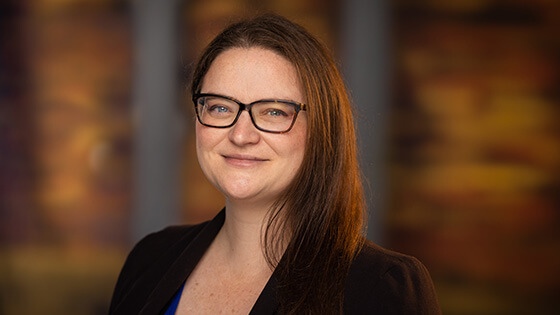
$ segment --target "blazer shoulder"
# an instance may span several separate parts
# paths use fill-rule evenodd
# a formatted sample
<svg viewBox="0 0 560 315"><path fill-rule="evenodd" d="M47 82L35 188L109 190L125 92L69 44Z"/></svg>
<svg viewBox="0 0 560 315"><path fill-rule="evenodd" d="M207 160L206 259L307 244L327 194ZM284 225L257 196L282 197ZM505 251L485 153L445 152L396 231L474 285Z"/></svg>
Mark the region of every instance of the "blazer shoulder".
<svg viewBox="0 0 560 315"><path fill-rule="evenodd" d="M193 241L199 233L208 223L209 222L194 225L171 226L156 232L147 235L138 242L129 253L120 272L116 283L111 301L110 314L135 284L138 278L149 270L153 266L170 266L174 259L179 254L182 249ZM162 272L166 270L162 267Z"/></svg>
<svg viewBox="0 0 560 315"><path fill-rule="evenodd" d="M428 270L417 258L383 248L371 242L366 241L350 268L346 284L346 300L345 307L352 309L347 313L363 313L400 314L441 314L434 286Z"/></svg>
<svg viewBox="0 0 560 315"><path fill-rule="evenodd" d="M152 250L165 250L179 241L188 243L194 239L200 230L202 230L208 222L195 225L182 225L170 226L158 231L149 234L143 238L135 245L130 254L140 251L147 250L153 254Z"/></svg>
<svg viewBox="0 0 560 315"><path fill-rule="evenodd" d="M188 245L198 234L208 222L195 225L180 225L167 227L159 231L148 234L137 243L135 245L128 255L127 261L144 262L149 262L152 258L156 258L168 251L174 249L179 242L183 246Z"/></svg>
<svg viewBox="0 0 560 315"><path fill-rule="evenodd" d="M415 257L387 249L380 246L368 240L367 239L363 246L356 256L351 268L353 270L362 273L363 276L377 277L381 276L386 272L394 268L401 269L404 271L415 271L421 269L425 269L424 265Z"/></svg>

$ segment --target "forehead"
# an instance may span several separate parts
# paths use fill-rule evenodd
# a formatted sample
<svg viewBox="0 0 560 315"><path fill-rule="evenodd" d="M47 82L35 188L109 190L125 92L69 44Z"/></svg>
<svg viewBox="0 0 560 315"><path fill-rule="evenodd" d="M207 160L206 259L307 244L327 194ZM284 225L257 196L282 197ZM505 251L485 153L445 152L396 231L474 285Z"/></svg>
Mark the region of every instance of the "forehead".
<svg viewBox="0 0 560 315"><path fill-rule="evenodd" d="M304 102L300 81L296 69L292 63L282 56L274 51L259 47L249 48L232 48L220 53L212 63L204 78L201 88L202 93L216 93L231 96L242 101L248 102L263 98L281 98L294 100L300 102Z"/></svg>

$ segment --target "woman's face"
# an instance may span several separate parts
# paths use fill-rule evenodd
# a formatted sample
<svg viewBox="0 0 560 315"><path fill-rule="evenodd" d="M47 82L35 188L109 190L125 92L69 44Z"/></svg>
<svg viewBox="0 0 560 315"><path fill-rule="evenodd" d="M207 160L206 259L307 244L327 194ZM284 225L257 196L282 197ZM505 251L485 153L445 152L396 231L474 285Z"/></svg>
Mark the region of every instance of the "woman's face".
<svg viewBox="0 0 560 315"><path fill-rule="evenodd" d="M242 111L237 122L232 127L223 129L203 126L197 120L196 127L196 140L198 160L205 175L226 197L229 202L237 202L242 201L268 207L292 181L303 160L307 129L307 119L305 111L300 112L292 129L288 133L277 134L260 131L254 126L247 111ZM232 48L221 53L213 62L203 80L200 93L211 93L232 97L246 104L263 99L276 99L289 100L301 103L305 102L304 95L294 66L287 60L273 51L256 47L251 48Z"/></svg>

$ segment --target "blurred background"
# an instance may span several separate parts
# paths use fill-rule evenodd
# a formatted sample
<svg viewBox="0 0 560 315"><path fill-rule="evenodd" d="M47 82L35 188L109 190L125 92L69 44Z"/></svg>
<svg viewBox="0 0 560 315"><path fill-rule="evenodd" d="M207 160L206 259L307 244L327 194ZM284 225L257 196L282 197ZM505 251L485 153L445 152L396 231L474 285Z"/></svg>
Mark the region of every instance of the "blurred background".
<svg viewBox="0 0 560 315"><path fill-rule="evenodd" d="M342 68L357 109L362 160L371 212L368 236L386 247L417 256L428 266L434 280L444 314L556 314L560 308L560 35L560 1L550 0L378 0L374 1L252 0L133 1L117 0L3 0L0 5L0 315L25 314L106 314L115 280L129 250L141 236L170 224L194 223L211 218L223 205L222 199L205 180L196 163L192 129L193 115L182 86L198 53L219 30L233 20L259 12L274 11L304 25L330 47Z"/></svg>

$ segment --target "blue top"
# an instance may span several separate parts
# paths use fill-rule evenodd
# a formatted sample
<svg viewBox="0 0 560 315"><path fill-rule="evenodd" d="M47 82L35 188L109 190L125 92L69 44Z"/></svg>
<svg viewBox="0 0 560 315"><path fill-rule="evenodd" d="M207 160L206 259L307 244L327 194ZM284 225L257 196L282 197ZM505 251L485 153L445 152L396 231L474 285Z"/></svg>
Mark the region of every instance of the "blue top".
<svg viewBox="0 0 560 315"><path fill-rule="evenodd" d="M174 315L176 312L182 293L182 292L184 288L184 284L183 284L174 296L172 300L164 314L165 315Z"/></svg>

